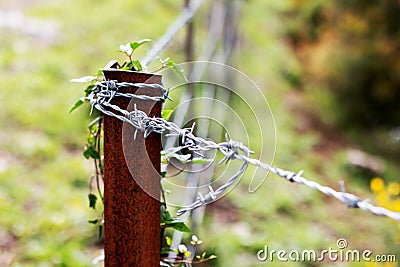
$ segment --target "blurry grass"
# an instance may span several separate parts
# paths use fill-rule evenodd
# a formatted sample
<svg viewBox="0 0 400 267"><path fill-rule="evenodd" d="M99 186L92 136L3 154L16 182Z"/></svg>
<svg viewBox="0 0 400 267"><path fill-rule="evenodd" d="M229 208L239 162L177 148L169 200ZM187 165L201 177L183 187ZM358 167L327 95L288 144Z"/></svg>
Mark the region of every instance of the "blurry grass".
<svg viewBox="0 0 400 267"><path fill-rule="evenodd" d="M0 248L0 265L5 264L1 255L10 252L15 255L12 266L90 266L97 240L97 230L86 222L96 216L87 206L88 181L91 171L91 164L81 156L81 150L84 144L88 110L83 109L69 115L68 110L81 93L82 88L70 83L70 79L95 72L112 58L121 56L116 52L120 43L146 37L156 38L161 35L167 24L176 16L175 4L166 2L159 4L148 2L144 9L138 2L117 1L100 3L92 1L55 1L30 6L25 9L27 23L32 19L46 19L57 25L58 29L55 39L47 43L42 40L46 37L46 32L33 36L24 34L22 29L14 31L3 29L0 50L0 97L2 105L0 116L1 133L0 144L0 154L5 160L7 166L0 173L0 239L4 240L4 244ZM141 16L126 15L128 10ZM156 12L162 16L152 16L153 12ZM151 15L152 24L147 22ZM140 7L141 12L134 11Z"/></svg>
<svg viewBox="0 0 400 267"><path fill-rule="evenodd" d="M123 58L116 51L120 43L143 38L158 39L178 13L182 3L173 0L156 2L118 1L56 1L29 6L24 10L29 17L54 20L58 25L58 36L54 43L44 44L33 37L21 33L3 30L0 48L0 98L2 105L0 115L0 156L5 158L8 167L0 172L0 239L10 239L8 245L0 246L0 252L10 251L16 255L13 266L89 266L95 250L97 230L86 222L95 215L87 206L88 180L92 167L81 155L87 122L87 109L78 110L69 116L68 109L81 94L81 87L68 82L73 78L93 73L113 58ZM250 266L258 263L255 253L266 245L276 249L324 249L334 246L337 238L347 238L352 248L372 248L384 253L399 253L391 236L397 231L394 223L359 211L349 210L332 200L299 185L293 185L272 175L255 194L247 194L247 179L226 197L239 212L239 221L222 223L218 215L208 216L198 231L207 251L218 255L216 266ZM280 33L285 25L275 12L286 8L287 1L252 1L243 5L240 50L237 66L257 82L264 91L274 113L277 127L277 149L275 159L277 165L294 171L304 169L307 178L338 188L337 181L344 179L349 187L366 196L370 195L366 187L362 188L343 168L344 160L340 155L327 161L311 152L311 147L324 137L312 131L299 137L295 130L296 118L289 113L282 99L292 86L283 79L282 72L300 72L299 63L280 39ZM179 33L172 45L164 54L179 62L183 60L182 45L183 33ZM306 264L293 264L289 266L311 266ZM281 266L275 261L268 266Z"/></svg>

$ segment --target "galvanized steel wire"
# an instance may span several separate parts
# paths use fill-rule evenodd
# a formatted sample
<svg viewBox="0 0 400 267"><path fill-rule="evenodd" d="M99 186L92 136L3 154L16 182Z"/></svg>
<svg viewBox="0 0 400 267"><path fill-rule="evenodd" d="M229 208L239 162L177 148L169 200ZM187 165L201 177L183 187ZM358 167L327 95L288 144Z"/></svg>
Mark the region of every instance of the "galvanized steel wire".
<svg viewBox="0 0 400 267"><path fill-rule="evenodd" d="M167 30L163 36L156 42L146 56L141 60L141 64L144 66L148 65L170 42L180 29L184 26L191 20L198 9L205 0L192 0L183 10L180 14Z"/></svg>
<svg viewBox="0 0 400 267"><path fill-rule="evenodd" d="M176 151L185 149L203 156L203 152L216 149L221 152L224 156L220 163L225 163L231 160L239 160L243 162L239 170L222 185L215 190L209 185L209 192L205 195L199 193L196 201L188 206L180 208L177 213L178 216L212 202L236 182L241 175L245 172L249 164L260 167L277 175L293 183L301 184L335 198L344 203L351 208L358 208L367 212L380 216L385 216L400 222L400 213L389 210L369 203L368 199L362 200L356 195L342 191L337 191L327 186L320 185L319 183L304 178L302 170L296 173L275 167L250 157L251 152L248 147L239 142L228 139L224 142L217 143L194 135L193 128L181 128L177 125L162 118L152 117L148 117L146 113L134 107L134 111L128 111L110 103L114 97L122 97L133 98L152 101L165 101L168 97L168 90L161 85L157 84L129 83L114 81L104 81L98 83L88 98L93 108L97 109L104 114L113 117L130 124L136 128L135 137L138 131L143 132L145 138L154 132L160 134L174 135L180 137L183 145L177 148L172 148ZM150 87L160 89L162 96L157 97L142 95L123 93L118 92L119 87Z"/></svg>

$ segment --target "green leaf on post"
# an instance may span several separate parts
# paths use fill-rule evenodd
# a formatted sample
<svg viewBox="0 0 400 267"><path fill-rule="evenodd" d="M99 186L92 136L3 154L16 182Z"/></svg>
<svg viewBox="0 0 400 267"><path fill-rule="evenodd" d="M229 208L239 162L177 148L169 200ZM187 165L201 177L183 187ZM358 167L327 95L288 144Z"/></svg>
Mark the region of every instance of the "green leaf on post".
<svg viewBox="0 0 400 267"><path fill-rule="evenodd" d="M97 76L102 76L103 74L103 69L99 69L97 72Z"/></svg>
<svg viewBox="0 0 400 267"><path fill-rule="evenodd" d="M92 220L87 221L91 224L97 224L99 221L99 219L95 219L93 220Z"/></svg>
<svg viewBox="0 0 400 267"><path fill-rule="evenodd" d="M163 248L162 247L161 254L166 254L174 250L171 249L169 248ZM163 265L166 266L171 266L169 265Z"/></svg>
<svg viewBox="0 0 400 267"><path fill-rule="evenodd" d="M97 200L97 196L91 193L89 194L88 195L89 203L89 207L95 209L96 204Z"/></svg>
<svg viewBox="0 0 400 267"><path fill-rule="evenodd" d="M130 45L130 46L132 49L133 50L137 49L137 48L146 43L151 41L151 39L143 39L135 42L131 42Z"/></svg>
<svg viewBox="0 0 400 267"><path fill-rule="evenodd" d="M89 85L85 88L84 92L86 97L90 95L90 92L91 94L93 90L96 86L92 84L90 85Z"/></svg>
<svg viewBox="0 0 400 267"><path fill-rule="evenodd" d="M165 204L162 204L161 207L161 223L163 223L167 221L171 221L172 219L171 215L170 214L166 208Z"/></svg>
<svg viewBox="0 0 400 267"><path fill-rule="evenodd" d="M173 112L173 110L167 110L163 109L161 112L161 115L163 119L168 120L169 120L170 117Z"/></svg>
<svg viewBox="0 0 400 267"><path fill-rule="evenodd" d="M136 69L134 70L141 71L143 69L141 64L139 60L132 60L131 62L132 66Z"/></svg>
<svg viewBox="0 0 400 267"><path fill-rule="evenodd" d="M72 112L83 104L87 102L87 98L86 97L82 97L76 102L75 103L70 110L69 113L73 113Z"/></svg>
<svg viewBox="0 0 400 267"><path fill-rule="evenodd" d="M100 159L100 155L98 151L94 148L95 147L90 146L88 147L87 147L85 151L83 153L84 157L87 159L91 158L96 159Z"/></svg>
<svg viewBox="0 0 400 267"><path fill-rule="evenodd" d="M176 230L181 232L192 233L191 229L181 220L175 219L176 220L169 221L165 221L164 223L166 227L170 227Z"/></svg>
<svg viewBox="0 0 400 267"><path fill-rule="evenodd" d="M173 68L171 69L180 76L183 80L188 81L184 73L184 70L180 67L173 61L168 58L166 59L161 61L163 65L164 66L169 68Z"/></svg>

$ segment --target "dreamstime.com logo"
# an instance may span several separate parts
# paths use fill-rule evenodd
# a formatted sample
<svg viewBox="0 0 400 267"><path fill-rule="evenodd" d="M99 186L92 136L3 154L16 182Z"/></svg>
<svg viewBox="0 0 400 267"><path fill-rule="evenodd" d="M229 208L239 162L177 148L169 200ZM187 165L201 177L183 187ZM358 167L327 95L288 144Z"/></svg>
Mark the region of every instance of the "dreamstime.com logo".
<svg viewBox="0 0 400 267"><path fill-rule="evenodd" d="M295 262L326 262L324 261L338 262L397 262L396 254L385 254L376 255L370 250L365 250L361 251L354 249L347 249L348 244L347 239L341 238L336 241L337 248L330 247L321 251L311 250L303 250L301 251L293 249L289 251L287 250L280 250L270 249L266 244L263 249L262 249L257 252L257 259L264 262L266 261Z"/></svg>

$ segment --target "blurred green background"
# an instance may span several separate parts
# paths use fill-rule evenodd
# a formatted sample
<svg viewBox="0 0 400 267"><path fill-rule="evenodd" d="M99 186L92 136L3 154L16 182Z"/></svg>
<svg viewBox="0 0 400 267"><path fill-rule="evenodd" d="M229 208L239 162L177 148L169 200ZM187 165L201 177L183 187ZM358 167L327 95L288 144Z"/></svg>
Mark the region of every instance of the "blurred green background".
<svg viewBox="0 0 400 267"><path fill-rule="evenodd" d="M0 266L89 266L101 247L96 228L86 222L98 215L88 207L87 197L89 178L92 171L91 163L83 158L82 154L88 121L88 108L68 114L70 107L82 94L81 86L69 83L70 79L95 73L111 59L123 59L122 55L116 52L120 44L145 38L158 39L182 9L183 1L121 1L66 0L43 1L4 1L0 2L0 126ZM295 171L304 169L307 178L338 189L338 180L344 180L348 191L370 199L374 204L378 199L370 189L370 180L377 176L382 177L386 184L395 186L400 179L400 104L400 49L400 5L398 0L372 1L362 0L318 1L292 0L272 1L250 0L240 2L241 7L238 28L238 42L235 54L235 67L244 72L262 88L274 114L277 134L277 146L274 165ZM198 235L204 242L202 249L219 257L205 266L282 266L280 262L259 262L255 254L266 245L274 249L321 249L335 248L338 237L347 239L350 249L370 250L376 253L400 255L400 232L398 223L346 207L335 200L301 186L289 183L272 175L255 194L247 194L246 180L226 197L207 208L204 222L198 229ZM211 1L206 1L194 19L194 55L199 53L208 25ZM184 61L184 30L160 56L169 56L179 63ZM338 263L289 263L289 266L398 266L394 264ZM386 201L379 203L400 212L398 191L388 190ZM139 58L145 55L146 48L136 54Z"/></svg>

